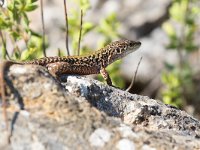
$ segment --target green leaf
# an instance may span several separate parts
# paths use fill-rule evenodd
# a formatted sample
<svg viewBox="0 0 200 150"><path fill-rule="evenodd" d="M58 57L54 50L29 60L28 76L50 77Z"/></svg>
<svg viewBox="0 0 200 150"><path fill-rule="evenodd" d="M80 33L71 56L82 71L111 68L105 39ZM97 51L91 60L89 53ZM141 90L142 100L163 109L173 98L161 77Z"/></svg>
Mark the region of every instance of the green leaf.
<svg viewBox="0 0 200 150"><path fill-rule="evenodd" d="M82 34L83 36L89 32L95 28L93 27L95 27L93 23L89 22L85 22L83 25L83 29Z"/></svg>
<svg viewBox="0 0 200 150"><path fill-rule="evenodd" d="M20 33L16 31L11 31L11 34L16 41L20 39Z"/></svg>
<svg viewBox="0 0 200 150"><path fill-rule="evenodd" d="M6 59L6 47L4 46L2 46L2 55L3 59Z"/></svg>
<svg viewBox="0 0 200 150"><path fill-rule="evenodd" d="M0 17L0 28L1 30L8 29L10 26L11 28L12 23L8 20L4 18Z"/></svg>
<svg viewBox="0 0 200 150"><path fill-rule="evenodd" d="M174 28L171 23L167 22L165 22L165 24L164 22L162 26L166 33L171 37L175 36L176 33Z"/></svg>
<svg viewBox="0 0 200 150"><path fill-rule="evenodd" d="M27 27L28 27L28 26L30 22L30 21L26 13L21 14L23 15L23 20L25 23Z"/></svg>
<svg viewBox="0 0 200 150"><path fill-rule="evenodd" d="M38 8L38 6L34 4L29 4L31 5L27 5L24 9L25 11L29 12L34 10Z"/></svg>
<svg viewBox="0 0 200 150"><path fill-rule="evenodd" d="M89 0L81 0L80 2L80 6L84 13L85 12L91 7Z"/></svg>
<svg viewBox="0 0 200 150"><path fill-rule="evenodd" d="M31 0L30 3L34 3L38 1L39 0Z"/></svg>

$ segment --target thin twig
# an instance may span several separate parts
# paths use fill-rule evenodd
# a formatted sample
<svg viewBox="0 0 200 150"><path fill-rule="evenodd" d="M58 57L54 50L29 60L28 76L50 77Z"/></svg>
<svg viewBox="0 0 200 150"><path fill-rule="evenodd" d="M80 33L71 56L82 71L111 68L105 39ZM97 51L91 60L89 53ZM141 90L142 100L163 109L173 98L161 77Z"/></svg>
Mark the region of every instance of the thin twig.
<svg viewBox="0 0 200 150"><path fill-rule="evenodd" d="M3 112L4 120L6 125L6 129L8 132L8 120L6 108L6 99L4 85L4 73L5 65L3 61L0 65L0 71L1 69L0 76L0 84L1 92L2 102Z"/></svg>
<svg viewBox="0 0 200 150"><path fill-rule="evenodd" d="M67 9L66 0L64 0L64 9L65 15L66 29L66 48L68 56L70 56L69 47L68 36L69 32L68 25L68 18Z"/></svg>
<svg viewBox="0 0 200 150"><path fill-rule="evenodd" d="M41 14L42 28L42 41L43 53L44 57L46 57L46 53L45 44L45 27L44 20L43 7L43 0L40 0L41 10Z"/></svg>
<svg viewBox="0 0 200 150"><path fill-rule="evenodd" d="M130 90L133 86L135 83L138 69L140 64L142 60L142 57L141 57L138 63L134 76L132 79L131 83L127 89L126 90L126 91L130 91Z"/></svg>
<svg viewBox="0 0 200 150"><path fill-rule="evenodd" d="M0 29L0 34L3 46L5 50L5 53L9 59L11 59L9 55L6 47L6 43L4 39L2 31Z"/></svg>
<svg viewBox="0 0 200 150"><path fill-rule="evenodd" d="M82 29L83 19L83 12L81 8L81 12L80 25L80 30L79 34L78 47L78 57L80 54L80 46L82 33Z"/></svg>

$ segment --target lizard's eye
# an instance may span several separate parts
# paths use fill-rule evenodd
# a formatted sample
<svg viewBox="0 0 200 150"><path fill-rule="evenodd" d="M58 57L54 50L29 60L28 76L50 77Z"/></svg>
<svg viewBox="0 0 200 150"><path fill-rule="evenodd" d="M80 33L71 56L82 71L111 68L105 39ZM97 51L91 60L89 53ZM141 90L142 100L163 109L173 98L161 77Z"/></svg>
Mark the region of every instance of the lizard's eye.
<svg viewBox="0 0 200 150"><path fill-rule="evenodd" d="M134 45L131 41L129 44L130 47L133 47Z"/></svg>
<svg viewBox="0 0 200 150"><path fill-rule="evenodd" d="M120 51L121 53L120 48L118 48L116 49L117 53L120 53Z"/></svg>

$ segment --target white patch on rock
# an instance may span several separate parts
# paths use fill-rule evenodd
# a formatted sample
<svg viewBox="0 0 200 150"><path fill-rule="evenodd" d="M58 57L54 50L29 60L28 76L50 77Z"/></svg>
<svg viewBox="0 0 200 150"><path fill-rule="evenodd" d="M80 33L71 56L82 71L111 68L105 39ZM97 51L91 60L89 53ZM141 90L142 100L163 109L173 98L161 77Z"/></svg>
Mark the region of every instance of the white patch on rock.
<svg viewBox="0 0 200 150"><path fill-rule="evenodd" d="M69 80L66 82L71 82L73 84L74 83L79 86L80 86L81 92L83 95L81 96L87 95L88 91L87 87L91 86L91 83L89 81L77 78L76 76L72 77L74 76L70 76L66 79Z"/></svg>
<svg viewBox="0 0 200 150"><path fill-rule="evenodd" d="M71 94L73 91L73 90L72 86L65 86L66 91L67 89Z"/></svg>
<svg viewBox="0 0 200 150"><path fill-rule="evenodd" d="M96 129L91 135L90 134L89 141L92 146L100 147L102 147L106 144L105 143L109 141L111 137L111 133L108 131L102 128L100 128Z"/></svg>
<svg viewBox="0 0 200 150"><path fill-rule="evenodd" d="M135 144L131 141L128 139L123 139L119 141L116 146L119 150L135 150L136 148L135 149Z"/></svg>
<svg viewBox="0 0 200 150"><path fill-rule="evenodd" d="M138 116L138 115L141 111L141 109L136 108L134 111L130 112L124 116L124 122L128 124L130 123L131 124L135 121Z"/></svg>
<svg viewBox="0 0 200 150"><path fill-rule="evenodd" d="M27 68L23 67L20 66L22 65L14 65L16 66L12 66L11 65L10 70L12 70L12 74L26 74L28 72Z"/></svg>
<svg viewBox="0 0 200 150"><path fill-rule="evenodd" d="M31 146L32 149L43 150L45 150L46 149L44 145L42 143L38 142L34 142Z"/></svg>
<svg viewBox="0 0 200 150"><path fill-rule="evenodd" d="M47 83L43 84L43 87L46 89L51 89L52 88L52 84L55 84L51 82L52 83Z"/></svg>
<svg viewBox="0 0 200 150"><path fill-rule="evenodd" d="M118 128L117 129L120 133L123 138L128 138L126 137L135 138L133 139L138 138L139 138L137 134L132 131L131 127L123 124L120 124L122 125Z"/></svg>
<svg viewBox="0 0 200 150"><path fill-rule="evenodd" d="M151 147L148 145L143 145L141 149L142 150L156 150L156 149Z"/></svg>
<svg viewBox="0 0 200 150"><path fill-rule="evenodd" d="M20 113L22 115L25 117L28 117L26 118L30 117L30 113L29 112L25 110L21 110Z"/></svg>

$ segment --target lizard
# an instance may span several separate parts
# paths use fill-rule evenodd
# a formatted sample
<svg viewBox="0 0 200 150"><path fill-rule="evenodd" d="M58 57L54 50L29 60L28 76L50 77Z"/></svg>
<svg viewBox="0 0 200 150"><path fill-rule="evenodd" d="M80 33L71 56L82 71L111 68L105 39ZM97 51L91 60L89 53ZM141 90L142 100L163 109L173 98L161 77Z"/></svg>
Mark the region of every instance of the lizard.
<svg viewBox="0 0 200 150"><path fill-rule="evenodd" d="M112 86L112 83L109 75L105 68L109 65L117 60L122 58L138 49L140 47L141 43L142 42L137 41L125 40L120 40L111 43L104 47L90 54L86 55L75 56L51 57L45 57L38 59L34 59L36 60L22 62L8 61L3 62L5 67L3 68L9 67L10 65L17 64L22 65L29 64L38 65L46 67L50 74L54 76L54 77L58 77L63 74L83 75L98 74L100 73L103 77L107 83L108 85ZM3 70L2 72L4 72L4 68Z"/></svg>
<svg viewBox="0 0 200 150"><path fill-rule="evenodd" d="M83 75L96 74L101 74L107 83L108 85L112 86L112 82L108 73L105 68L109 65L117 60L118 60L135 51L141 46L141 42L128 40L124 39L126 40L121 40L113 42L112 42L106 46L90 54L86 55L73 56L53 57L45 57L38 59L34 59L36 60L22 62L12 61L5 61L2 63L0 76L1 78L0 82L2 99L2 103L4 108L3 112L5 120L7 122L6 107L5 93L4 86L4 73L6 69L10 66L14 64L25 65L27 64L38 65L46 67L50 74L57 78L58 77L63 74ZM8 127L7 123L6 123L7 129Z"/></svg>

